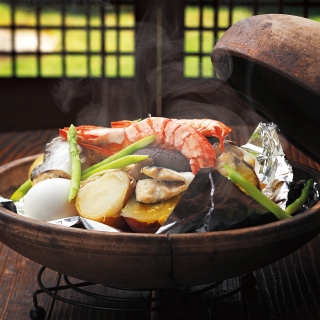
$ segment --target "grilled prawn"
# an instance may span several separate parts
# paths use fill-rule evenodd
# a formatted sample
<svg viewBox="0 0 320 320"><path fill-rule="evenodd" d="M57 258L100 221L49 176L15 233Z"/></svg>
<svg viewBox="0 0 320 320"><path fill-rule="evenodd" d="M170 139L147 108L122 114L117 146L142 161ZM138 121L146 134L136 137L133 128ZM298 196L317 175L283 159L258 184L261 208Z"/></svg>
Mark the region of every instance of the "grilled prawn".
<svg viewBox="0 0 320 320"><path fill-rule="evenodd" d="M92 146L108 152L106 154L119 151L142 138L151 135L156 135L156 138L150 147L156 147L161 149L174 150L178 151L184 155L189 161L191 169L194 174L202 167L213 167L215 162L216 154L213 147L206 138L190 125L178 123L168 118L154 117L150 117L138 122L133 122L130 126L122 128L109 128L89 126L81 126L77 127L77 131L78 143L87 147ZM60 129L60 135L66 139L67 137L68 128Z"/></svg>
<svg viewBox="0 0 320 320"><path fill-rule="evenodd" d="M220 140L220 146L223 150L223 145L225 137L233 130L221 122L216 120L208 119L170 119L173 121L180 124L185 124L189 125L201 133L204 137L210 137L214 136ZM127 127L136 123L136 121L124 120L120 121L111 122L112 128L116 128Z"/></svg>

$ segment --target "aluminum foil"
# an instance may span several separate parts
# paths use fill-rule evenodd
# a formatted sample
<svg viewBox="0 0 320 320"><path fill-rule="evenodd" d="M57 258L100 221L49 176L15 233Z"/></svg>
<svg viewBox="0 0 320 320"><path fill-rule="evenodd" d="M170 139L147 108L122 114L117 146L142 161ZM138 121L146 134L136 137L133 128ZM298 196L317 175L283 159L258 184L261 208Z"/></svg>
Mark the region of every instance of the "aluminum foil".
<svg viewBox="0 0 320 320"><path fill-rule="evenodd" d="M84 228L88 230L92 230L110 232L122 232L119 230L104 224L88 219L79 216L75 216L73 217L69 217L61 219L49 221L46 222L53 224L69 227Z"/></svg>
<svg viewBox="0 0 320 320"><path fill-rule="evenodd" d="M248 152L256 158L258 164L255 168L257 174L260 181L261 190L265 195L276 203L283 209L285 209L289 190L289 185L293 180L293 173L292 168L286 159L278 134L278 127L273 123L260 123L257 127L247 143L240 148Z"/></svg>
<svg viewBox="0 0 320 320"><path fill-rule="evenodd" d="M13 201L9 199L3 198L1 195L0 197L0 206L1 206L11 211L16 212L17 212L17 210L15 205Z"/></svg>
<svg viewBox="0 0 320 320"><path fill-rule="evenodd" d="M69 217L55 220L45 221L51 224L63 226L70 227L78 227L78 225L82 225L81 221L79 216L72 216L74 217Z"/></svg>
<svg viewBox="0 0 320 320"><path fill-rule="evenodd" d="M204 232L233 229L255 224L263 218L269 217L274 220L274 216L252 198L244 193L233 183L222 175L214 168L201 168L198 172L179 202L167 219L157 232L157 234L167 233L165 234L196 232Z"/></svg>

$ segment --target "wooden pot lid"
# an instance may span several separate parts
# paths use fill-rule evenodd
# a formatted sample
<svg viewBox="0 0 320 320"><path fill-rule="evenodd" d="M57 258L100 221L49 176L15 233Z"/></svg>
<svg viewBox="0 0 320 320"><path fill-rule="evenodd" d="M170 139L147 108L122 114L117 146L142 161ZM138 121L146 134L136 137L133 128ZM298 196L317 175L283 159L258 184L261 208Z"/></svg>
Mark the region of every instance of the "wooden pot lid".
<svg viewBox="0 0 320 320"><path fill-rule="evenodd" d="M318 140L314 137L319 137L320 131L320 36L320 23L301 17L279 14L270 14L266 15L258 15L241 21L231 27L223 36L212 50L211 57L215 69L222 80L226 81L240 91L260 103L261 107L257 112L278 125L282 132L286 134L289 141L314 160L320 163L320 148L318 148Z"/></svg>

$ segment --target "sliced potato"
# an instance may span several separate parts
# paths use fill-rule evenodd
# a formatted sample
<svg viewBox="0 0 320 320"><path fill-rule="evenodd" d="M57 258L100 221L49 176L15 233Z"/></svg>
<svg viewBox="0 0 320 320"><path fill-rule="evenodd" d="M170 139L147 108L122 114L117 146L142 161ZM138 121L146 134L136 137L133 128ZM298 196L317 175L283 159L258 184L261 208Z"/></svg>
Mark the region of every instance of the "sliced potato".
<svg viewBox="0 0 320 320"><path fill-rule="evenodd" d="M76 200L76 207L80 216L96 221L101 222L120 229L123 222L119 214L120 210L122 209L126 202L133 194L133 186L127 173L120 171L107 171L104 175L97 179L84 185L78 192Z"/></svg>
<svg viewBox="0 0 320 320"><path fill-rule="evenodd" d="M133 197L128 201L126 205L121 211L121 216L125 218L126 221L131 228L134 232L145 233L155 233L166 220L173 210L181 198L184 193L180 193L180 194L165 201L160 203L154 204L143 204L136 201L135 197Z"/></svg>

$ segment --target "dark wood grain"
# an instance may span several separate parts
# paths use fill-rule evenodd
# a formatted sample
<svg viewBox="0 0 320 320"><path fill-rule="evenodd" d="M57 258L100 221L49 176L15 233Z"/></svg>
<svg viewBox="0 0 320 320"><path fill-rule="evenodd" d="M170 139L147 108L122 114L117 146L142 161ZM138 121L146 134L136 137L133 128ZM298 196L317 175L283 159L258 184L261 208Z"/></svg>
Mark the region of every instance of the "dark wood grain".
<svg viewBox="0 0 320 320"><path fill-rule="evenodd" d="M0 144L1 148L0 157L0 164L2 165L11 161L24 157L37 154L44 152L44 147L46 143L50 141L59 134L58 129L54 129L50 130L24 131L20 132L14 131L6 133L0 133Z"/></svg>
<svg viewBox="0 0 320 320"><path fill-rule="evenodd" d="M247 289L244 294L237 294L222 301L217 302L209 306L211 314L210 319L290 319L320 319L320 256L320 239L318 235L306 245L292 254L264 268L254 271L257 281L257 286L252 290ZM33 305L32 298L32 293L39 288L36 282L36 278L40 265L18 254L0 243L0 287L2 291L0 298L0 319L8 320L19 319L29 319L29 311ZM44 143L58 134L56 130L0 133L0 163L4 164L19 158L42 152ZM39 294L39 303L47 312L47 319L61 320L76 319L150 319L150 312L127 313L108 311L102 311L69 305L62 302L54 301L46 294ZM191 304L186 302L182 309L169 310L165 308L154 317L160 319L206 319L208 312L206 308L202 306L190 309L186 307ZM319 166L287 143L285 150L288 158L319 170ZM128 297L144 295L148 296L151 292L135 292L121 291L98 285L90 288L92 292L113 294L120 297ZM225 281L223 285L204 296L206 298L224 293L237 287L241 279L235 278ZM48 286L52 286L58 283L58 274L47 269L44 274L43 281ZM88 298L74 292L65 291L60 293L65 297L88 303ZM89 298L89 303L100 302L95 299ZM117 303L119 307L125 303ZM236 139L238 134L234 133ZM59 280L62 285L63 280Z"/></svg>

